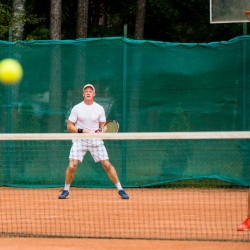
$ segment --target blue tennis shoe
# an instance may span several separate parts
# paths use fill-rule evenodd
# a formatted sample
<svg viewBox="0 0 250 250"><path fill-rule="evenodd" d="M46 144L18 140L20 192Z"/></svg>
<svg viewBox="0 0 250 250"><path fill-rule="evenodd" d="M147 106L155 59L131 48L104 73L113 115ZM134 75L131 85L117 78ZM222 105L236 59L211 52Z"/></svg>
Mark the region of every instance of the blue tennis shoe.
<svg viewBox="0 0 250 250"><path fill-rule="evenodd" d="M62 199L67 199L69 196L69 191L65 190L63 190L62 194L57 198Z"/></svg>
<svg viewBox="0 0 250 250"><path fill-rule="evenodd" d="M118 191L119 196L123 199L129 199L129 197L123 189Z"/></svg>

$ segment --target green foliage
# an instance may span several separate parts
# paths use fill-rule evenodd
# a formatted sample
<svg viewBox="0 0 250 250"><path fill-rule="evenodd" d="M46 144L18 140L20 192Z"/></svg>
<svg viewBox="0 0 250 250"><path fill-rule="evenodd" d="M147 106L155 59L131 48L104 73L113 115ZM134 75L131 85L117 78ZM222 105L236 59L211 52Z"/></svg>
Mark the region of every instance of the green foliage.
<svg viewBox="0 0 250 250"><path fill-rule="evenodd" d="M237 36L242 35L242 24L210 24L209 13L209 3L202 0L190 0L186 1L180 0L147 0L145 23L145 39L150 40L166 41L170 42L195 43L205 43L215 41L229 40Z"/></svg>
<svg viewBox="0 0 250 250"><path fill-rule="evenodd" d="M103 26L91 26L90 31L88 35L88 37L111 37L115 36L115 31L113 29Z"/></svg>
<svg viewBox="0 0 250 250"><path fill-rule="evenodd" d="M188 43L206 43L216 41L228 40L234 37L242 35L242 24L210 24L209 17L209 2L204 2L204 0L147 0L144 33L144 39L149 40ZM134 38L137 1L133 0L90 0L89 5L88 37L103 37L122 36L124 24L128 24L128 38ZM49 33L49 23L50 1L38 0L26 0L26 13L22 21L24 25L24 40L46 40L50 38ZM76 34L77 6L77 1L64 0L62 3L62 39L76 39ZM12 0L0 1L0 16L1 20L0 27L0 39L4 40L8 40L8 31L12 21ZM104 16L104 22L101 26L98 22L101 16Z"/></svg>
<svg viewBox="0 0 250 250"><path fill-rule="evenodd" d="M25 28L24 32L24 36L23 40L27 41L32 40L47 40L50 38L49 33L49 28L47 27L49 23L47 23L48 16L49 10L49 4L43 1L43 3L36 0L27 0L26 5L26 12L25 16L23 20L25 26L23 27ZM47 13L43 13L41 12L42 10L47 11Z"/></svg>
<svg viewBox="0 0 250 250"><path fill-rule="evenodd" d="M1 22L0 23L0 40L8 40L8 37L9 27L12 20L12 2L11 0L8 0L4 1L0 1L0 18Z"/></svg>
<svg viewBox="0 0 250 250"><path fill-rule="evenodd" d="M106 3L107 13L111 14L110 15L111 25L113 29L114 27L114 32L119 32L119 33L115 35L121 36L123 33L123 25L126 24L130 27L129 28L128 32L131 34L135 33L134 32L135 23L136 15L136 3L137 1L132 0L128 0L124 1L120 0L115 1L111 0L107 0Z"/></svg>
<svg viewBox="0 0 250 250"><path fill-rule="evenodd" d="M42 26L39 26L32 31L31 32L26 38L25 41L38 40L49 40L50 38L50 32L48 28L47 29L44 25L40 25Z"/></svg>
<svg viewBox="0 0 250 250"><path fill-rule="evenodd" d="M46 29L44 26L37 27L37 24L38 25L45 22L47 18L43 17L38 17L38 15L33 13L34 9L31 5L27 5L26 11L25 15L20 17L20 16L15 18L21 21L23 25L28 27L30 25L35 26L35 30L30 32L28 35L26 31L25 33L27 34L27 38L22 40L44 39L49 39ZM4 1L0 1L0 18L1 22L0 23L0 40L8 40L8 37L9 27L12 26L14 19L12 15L12 0L6 0ZM13 30L15 30L15 27L13 27Z"/></svg>
<svg viewBox="0 0 250 250"><path fill-rule="evenodd" d="M76 37L76 30L77 12L77 1L66 0L62 2L62 29L61 31L62 35L62 39L75 39Z"/></svg>

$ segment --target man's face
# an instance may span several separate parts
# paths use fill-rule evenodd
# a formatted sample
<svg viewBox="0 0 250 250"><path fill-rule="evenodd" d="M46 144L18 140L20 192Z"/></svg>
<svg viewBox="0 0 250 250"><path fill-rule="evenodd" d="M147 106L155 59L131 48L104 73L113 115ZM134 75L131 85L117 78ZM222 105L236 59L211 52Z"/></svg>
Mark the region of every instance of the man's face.
<svg viewBox="0 0 250 250"><path fill-rule="evenodd" d="M90 87L86 87L84 90L83 95L84 99L87 100L93 100L93 99L95 95L95 94L94 90Z"/></svg>

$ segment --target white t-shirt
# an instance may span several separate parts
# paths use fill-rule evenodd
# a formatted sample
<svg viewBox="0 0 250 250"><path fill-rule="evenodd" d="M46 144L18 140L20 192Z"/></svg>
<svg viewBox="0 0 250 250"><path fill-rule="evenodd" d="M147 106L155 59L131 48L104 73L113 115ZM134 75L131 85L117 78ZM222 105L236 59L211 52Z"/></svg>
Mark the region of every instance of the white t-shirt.
<svg viewBox="0 0 250 250"><path fill-rule="evenodd" d="M99 123L102 122L106 122L106 118L104 108L100 105L95 102L94 101L92 105L88 105L83 102L85 101L82 101L82 102L74 106L68 119L75 124L76 127L82 129L96 130L99 129ZM85 140L92 144L92 143L97 144L98 144L103 141L101 140ZM74 139L73 142L75 141ZM93 142L95 141L96 143Z"/></svg>
<svg viewBox="0 0 250 250"><path fill-rule="evenodd" d="M92 105L86 105L84 101L74 106L69 117L69 120L74 123L77 128L84 129L97 130L99 127L99 123L102 122L106 122L105 112L102 106L98 104L94 101Z"/></svg>

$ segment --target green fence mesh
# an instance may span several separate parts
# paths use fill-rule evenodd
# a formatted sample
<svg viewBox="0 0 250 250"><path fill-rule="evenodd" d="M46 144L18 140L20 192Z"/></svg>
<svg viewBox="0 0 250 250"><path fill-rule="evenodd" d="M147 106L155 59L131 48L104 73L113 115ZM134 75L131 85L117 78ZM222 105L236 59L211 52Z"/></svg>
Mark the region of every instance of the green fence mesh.
<svg viewBox="0 0 250 250"><path fill-rule="evenodd" d="M120 124L122 132L209 131L240 131L250 130L250 118L249 111L250 97L249 93L250 79L250 36L241 36L226 42L215 42L207 44L188 44L131 40L119 37L111 38L83 39L68 41L37 41L12 43L0 41L0 59L11 57L18 60L23 65L24 75L21 83L11 88L0 84L0 114L1 120L0 133L66 133L66 123L72 107L83 100L82 89L85 83L94 84L97 94L94 100L104 106L107 118L117 120ZM115 141L106 142L111 161L116 168L125 186L135 187L152 185L184 179L210 179L214 178L239 185L250 186L249 140L219 140L195 141L189 140L175 141ZM0 185L13 185L28 186L32 185L55 186L63 184L71 141L44 142L2 141L0 145ZM74 181L74 185L81 186L107 187L111 185L93 161L89 154L78 171L78 177Z"/></svg>

